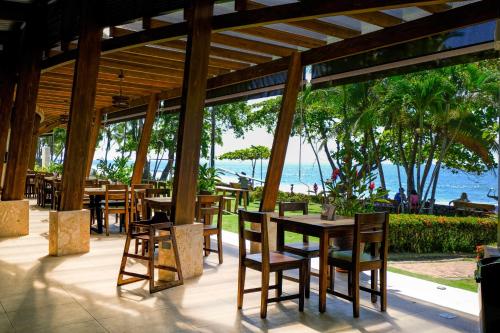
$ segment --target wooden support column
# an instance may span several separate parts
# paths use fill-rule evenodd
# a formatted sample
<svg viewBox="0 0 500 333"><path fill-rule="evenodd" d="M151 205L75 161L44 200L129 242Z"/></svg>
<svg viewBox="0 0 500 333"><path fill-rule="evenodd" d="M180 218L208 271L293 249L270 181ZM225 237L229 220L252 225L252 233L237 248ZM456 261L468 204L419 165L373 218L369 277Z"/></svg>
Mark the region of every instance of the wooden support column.
<svg viewBox="0 0 500 333"><path fill-rule="evenodd" d="M32 131L35 119L36 103L41 72L42 52L42 47L41 43L42 39L39 35L40 27L37 25L39 20L33 20L27 25L22 47L22 51L19 57L19 74L13 112L11 120L11 134L9 146L9 154L6 168L3 193L2 197L2 201L21 200L24 198L26 174L28 168L32 138Z"/></svg>
<svg viewBox="0 0 500 333"><path fill-rule="evenodd" d="M211 24L213 12L213 0L208 0L190 1L192 6L189 11L190 15L188 36L181 103L174 183L173 189L174 215L174 220L177 225L194 223L194 217L201 139L208 69L208 64L212 29Z"/></svg>
<svg viewBox="0 0 500 333"><path fill-rule="evenodd" d="M281 178L285 160L287 148L292 127L296 106L298 94L299 92L303 74L300 55L299 53L293 53L289 62L287 79L281 105L276 131L275 130L273 145L266 175L266 181L264 186L260 208L260 212L274 212Z"/></svg>
<svg viewBox="0 0 500 333"><path fill-rule="evenodd" d="M2 182L1 184L4 164L4 159L7 147L7 140L10 127L13 103L14 99L14 93L16 82L16 77L14 69L14 57L0 57L0 63L6 64L1 66L0 67L0 189L2 186Z"/></svg>
<svg viewBox="0 0 500 333"><path fill-rule="evenodd" d="M41 116L38 114L36 114L32 132L32 136L31 147L29 155L30 156L29 160L28 169L33 170L34 170L36 159L36 155L38 143L38 139L39 137L38 132L40 125L41 120Z"/></svg>
<svg viewBox="0 0 500 333"><path fill-rule="evenodd" d="M101 110L97 110L93 122L91 134L87 159L86 172L85 174L87 178L90 174L91 169L98 140L102 123L102 114Z"/></svg>
<svg viewBox="0 0 500 333"><path fill-rule="evenodd" d="M141 183L144 167L147 158L147 154L152 132L153 127L157 109L158 111L158 99L156 94L152 94L150 98L146 115L145 121L143 125L140 141L138 147L136 154L136 158L134 166L131 184L137 184Z"/></svg>
<svg viewBox="0 0 500 333"><path fill-rule="evenodd" d="M81 24L78 45L78 52L75 66L67 136L64 162L60 210L64 211L81 210L84 186L90 141L90 135L92 128L92 120L95 114L94 106L101 48L102 29L96 22L98 4L97 0L81 1L82 14L80 20Z"/></svg>

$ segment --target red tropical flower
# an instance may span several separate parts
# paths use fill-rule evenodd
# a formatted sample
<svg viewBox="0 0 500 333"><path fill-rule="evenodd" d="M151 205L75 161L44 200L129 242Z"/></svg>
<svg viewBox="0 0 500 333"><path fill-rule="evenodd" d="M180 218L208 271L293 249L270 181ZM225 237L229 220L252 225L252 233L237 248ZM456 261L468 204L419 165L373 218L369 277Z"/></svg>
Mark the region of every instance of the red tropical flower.
<svg viewBox="0 0 500 333"><path fill-rule="evenodd" d="M373 191L375 187L375 183L374 182L370 182L369 187L370 191Z"/></svg>
<svg viewBox="0 0 500 333"><path fill-rule="evenodd" d="M339 174L340 174L340 170L337 168L333 170L331 178L333 179L331 180L336 180Z"/></svg>

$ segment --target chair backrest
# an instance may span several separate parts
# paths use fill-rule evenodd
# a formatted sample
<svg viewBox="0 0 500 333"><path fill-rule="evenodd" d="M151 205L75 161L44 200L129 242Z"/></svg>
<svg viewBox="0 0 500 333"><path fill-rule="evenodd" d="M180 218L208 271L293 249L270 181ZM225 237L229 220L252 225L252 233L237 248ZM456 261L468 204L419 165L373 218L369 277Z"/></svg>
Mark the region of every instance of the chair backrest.
<svg viewBox="0 0 500 333"><path fill-rule="evenodd" d="M98 180L97 183L99 187L107 185L110 185L110 181L108 180Z"/></svg>
<svg viewBox="0 0 500 333"><path fill-rule="evenodd" d="M294 212L298 211L302 211L303 215L308 215L308 202L279 202L279 216L282 217L284 216L286 211L294 211Z"/></svg>
<svg viewBox="0 0 500 333"><path fill-rule="evenodd" d="M85 187L95 187L99 184L98 183L97 179L85 179Z"/></svg>
<svg viewBox="0 0 500 333"><path fill-rule="evenodd" d="M131 189L152 189L155 187L151 184L132 184L131 187Z"/></svg>
<svg viewBox="0 0 500 333"><path fill-rule="evenodd" d="M386 260L388 249L388 236L389 214L386 212L379 212L375 213L361 213L355 215L355 220L353 250L353 262L359 262L361 254L361 243L370 244L371 246L371 254L375 255L378 246L381 260Z"/></svg>
<svg viewBox="0 0 500 333"><path fill-rule="evenodd" d="M246 241L256 242L261 244L262 261L263 265L269 265L269 243L267 223L267 217L266 213L260 212L251 212L244 210L239 210L238 228L239 240L239 249L240 261L246 257ZM246 229L245 222L248 222L260 225L260 231Z"/></svg>
<svg viewBox="0 0 500 333"><path fill-rule="evenodd" d="M159 189L149 188L147 189L146 190L146 196L147 198L156 197L169 197L170 195L170 189Z"/></svg>
<svg viewBox="0 0 500 333"><path fill-rule="evenodd" d="M157 181L156 187L160 189L167 189L168 187L168 183L165 181Z"/></svg>
<svg viewBox="0 0 500 333"><path fill-rule="evenodd" d="M108 206L109 200L123 200L126 206L128 207L128 186L126 185L106 185L105 201L106 205L107 206Z"/></svg>
<svg viewBox="0 0 500 333"><path fill-rule="evenodd" d="M217 216L218 216L217 220L218 226L222 223L223 205L223 195L197 195L196 209L195 214L196 219L200 222L203 215L203 209L210 208L217 208L218 213ZM209 224L211 224L211 220L210 222Z"/></svg>

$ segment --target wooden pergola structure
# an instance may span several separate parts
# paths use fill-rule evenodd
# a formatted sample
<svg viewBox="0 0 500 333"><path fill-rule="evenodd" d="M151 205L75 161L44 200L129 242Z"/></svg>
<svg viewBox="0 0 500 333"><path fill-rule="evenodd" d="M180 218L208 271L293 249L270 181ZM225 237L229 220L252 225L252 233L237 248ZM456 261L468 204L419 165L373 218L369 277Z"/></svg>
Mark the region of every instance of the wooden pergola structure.
<svg viewBox="0 0 500 333"><path fill-rule="evenodd" d="M283 93L283 98L261 205L261 211L273 211L275 204L298 94L304 79L304 67L312 66L313 84L340 83L428 66L447 64L447 60L479 59L499 56L490 40L459 46L440 44L433 49L417 47L432 38L483 24L493 24L500 16L500 2L496 0L463 1L435 0L347 0L324 1L252 0L217 1L210 0L86 1L1 0L0 8L0 157L8 150L3 186L2 201L23 199L26 173L29 166L34 138L59 126L68 126L63 173L61 211L81 210L85 176L89 171L103 117L113 121L146 117L134 171L133 182L139 180L143 169L155 114L160 100L166 111L181 112L173 193L176 223L181 225L193 222L204 105ZM131 99L127 108L113 106L113 97L122 94ZM44 115L43 121L36 117L37 110Z"/></svg>

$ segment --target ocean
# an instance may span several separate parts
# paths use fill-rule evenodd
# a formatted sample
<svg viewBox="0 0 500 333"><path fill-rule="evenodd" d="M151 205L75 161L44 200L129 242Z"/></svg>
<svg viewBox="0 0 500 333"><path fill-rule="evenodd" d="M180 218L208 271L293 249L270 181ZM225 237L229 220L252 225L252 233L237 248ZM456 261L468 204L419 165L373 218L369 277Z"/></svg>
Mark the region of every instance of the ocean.
<svg viewBox="0 0 500 333"><path fill-rule="evenodd" d="M497 204L495 200L487 197L487 193L492 189L492 194L497 194L498 181L497 174L492 171L479 176L462 172L455 173L447 169L442 169L440 173L438 185L436 191L436 202L442 204L447 204L452 200L458 198L462 192L467 192L470 201L475 202L482 203ZM301 177L299 178L299 163L287 163L284 167L280 188L283 191L290 191L291 184L293 184L295 192L307 193L308 187L311 191L315 181L321 189L320 177L317 164L302 164L301 169ZM383 166L387 189L390 191L389 196L392 198L397 192L399 187L397 173L397 166L390 164L384 164ZM221 161L217 160L215 164L217 168L229 170L236 172L244 171L247 175L251 175L251 162L225 161ZM262 162L262 174L259 161L257 164L255 174L255 178L264 180L267 167L267 161ZM332 171L329 164L322 164L323 177L329 178ZM229 174L221 176L225 180L236 181L236 176ZM406 177L403 169L401 169L401 174L403 187L406 188ZM375 185L380 186L378 177Z"/></svg>
<svg viewBox="0 0 500 333"><path fill-rule="evenodd" d="M497 174L491 171L479 176L463 172L453 172L447 169L441 169L436 195L436 202L442 204L447 204L452 200L458 198L462 192L467 192L470 201L480 203L497 204L496 200L486 197L491 188L492 194L498 194L498 181ZM300 169L298 163L286 163L284 167L280 188L283 191L290 191L291 185L294 184L294 192L306 193L313 188L313 184L316 182L321 189L320 177L317 164L307 163L303 163ZM215 164L217 168L229 171L231 171L221 175L222 180L228 182L237 182L237 177L229 172L238 173L244 172L251 177L252 169L250 161L236 161L216 160ZM390 164L384 164L384 171L386 182L386 187L390 191L389 196L393 198L399 188L397 174L397 166ZM263 160L262 165L258 160L255 170L255 178L265 180L265 176L268 162ZM332 171L329 164L322 164L323 176L329 178ZM406 178L402 168L401 173L403 187L406 188ZM158 178L164 167L165 161L160 164ZM375 185L380 186L378 178ZM94 169L97 161L94 161L93 165ZM200 163L208 163L206 160ZM301 175L299 178L299 169ZM254 184L258 185L259 181Z"/></svg>

